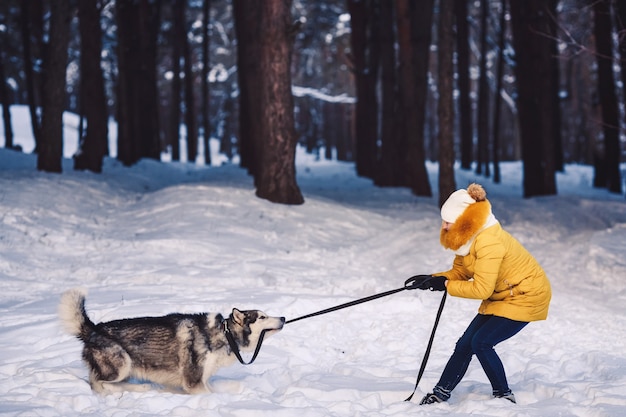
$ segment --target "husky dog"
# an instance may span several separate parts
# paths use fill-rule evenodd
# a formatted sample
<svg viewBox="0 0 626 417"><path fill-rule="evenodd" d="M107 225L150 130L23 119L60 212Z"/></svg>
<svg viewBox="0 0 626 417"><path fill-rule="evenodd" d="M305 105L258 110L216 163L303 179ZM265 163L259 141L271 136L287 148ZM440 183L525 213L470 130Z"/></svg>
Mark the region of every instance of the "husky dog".
<svg viewBox="0 0 626 417"><path fill-rule="evenodd" d="M59 307L59 316L66 331L80 339L84 344L82 357L88 368L91 388L97 393L107 393L127 390L142 391L150 389L152 385L129 383L130 378L162 385L165 390L188 394L209 392L208 379L221 367L230 365L237 360L227 338L228 332L240 351L253 351L263 331L268 335L281 330L285 322L285 317L270 317L258 310L241 311L234 308L228 318L216 313L182 314L175 313L159 317L142 317L117 320L95 324L87 316L85 308L86 291L74 289L63 293Z"/></svg>

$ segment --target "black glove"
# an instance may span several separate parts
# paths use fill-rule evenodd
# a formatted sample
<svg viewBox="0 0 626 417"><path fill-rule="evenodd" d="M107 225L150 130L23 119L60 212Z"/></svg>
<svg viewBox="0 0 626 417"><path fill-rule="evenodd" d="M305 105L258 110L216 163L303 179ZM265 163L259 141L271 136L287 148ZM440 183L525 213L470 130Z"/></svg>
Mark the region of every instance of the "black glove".
<svg viewBox="0 0 626 417"><path fill-rule="evenodd" d="M431 291L445 291L446 287L445 283L447 280L447 278L443 276L432 276L430 279L422 283L418 288L423 289L428 289Z"/></svg>
<svg viewBox="0 0 626 417"><path fill-rule="evenodd" d="M422 287L422 286L425 282L429 281L433 278L432 275L416 275L406 280L404 284L406 289L425 289L429 287Z"/></svg>

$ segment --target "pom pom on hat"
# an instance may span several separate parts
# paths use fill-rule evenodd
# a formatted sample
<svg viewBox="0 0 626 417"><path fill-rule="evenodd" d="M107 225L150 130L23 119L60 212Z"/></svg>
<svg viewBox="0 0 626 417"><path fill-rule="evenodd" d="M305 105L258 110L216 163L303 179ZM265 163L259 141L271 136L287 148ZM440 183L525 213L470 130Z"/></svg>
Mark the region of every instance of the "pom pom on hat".
<svg viewBox="0 0 626 417"><path fill-rule="evenodd" d="M472 197L476 202L478 202L486 200L486 196L487 194L483 187L479 184L475 183L473 183L468 186L467 191L467 192L471 198Z"/></svg>
<svg viewBox="0 0 626 417"><path fill-rule="evenodd" d="M477 202L486 200L486 192L480 184L473 183L466 189L459 189L451 194L441 208L441 216L443 220L449 223L454 223L457 219L465 210L468 206Z"/></svg>

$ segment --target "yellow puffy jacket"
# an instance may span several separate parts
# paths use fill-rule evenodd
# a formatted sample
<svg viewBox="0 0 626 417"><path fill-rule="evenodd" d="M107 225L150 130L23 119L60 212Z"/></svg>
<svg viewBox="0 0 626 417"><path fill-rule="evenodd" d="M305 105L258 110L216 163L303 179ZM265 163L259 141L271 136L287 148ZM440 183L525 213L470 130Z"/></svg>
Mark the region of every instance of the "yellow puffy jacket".
<svg viewBox="0 0 626 417"><path fill-rule="evenodd" d="M500 316L514 320L528 322L546 319L551 296L551 286L543 269L531 254L512 236L497 223L480 231L474 236L467 255L463 256L456 255L451 270L434 274L448 278L447 290L450 295L466 298L483 300L479 308L479 314ZM488 214L492 213L490 205L487 200L470 205L471 210L487 211L484 202L488 206ZM442 233L442 243L445 247L445 240Z"/></svg>

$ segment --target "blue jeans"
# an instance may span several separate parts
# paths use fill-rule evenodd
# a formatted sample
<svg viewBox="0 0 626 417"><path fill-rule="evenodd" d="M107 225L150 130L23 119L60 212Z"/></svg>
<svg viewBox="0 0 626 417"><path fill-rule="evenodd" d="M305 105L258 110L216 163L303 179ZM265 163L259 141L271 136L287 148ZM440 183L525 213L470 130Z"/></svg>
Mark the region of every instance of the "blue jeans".
<svg viewBox="0 0 626 417"><path fill-rule="evenodd" d="M495 345L513 336L525 327L528 323L495 316L478 314L472 321L457 343L455 349L446 366L439 381L434 389L434 393L443 400L449 399L450 393L458 384L466 372L473 355L476 355L492 386L494 395L501 395L510 391L502 363L494 349Z"/></svg>

